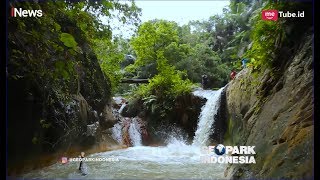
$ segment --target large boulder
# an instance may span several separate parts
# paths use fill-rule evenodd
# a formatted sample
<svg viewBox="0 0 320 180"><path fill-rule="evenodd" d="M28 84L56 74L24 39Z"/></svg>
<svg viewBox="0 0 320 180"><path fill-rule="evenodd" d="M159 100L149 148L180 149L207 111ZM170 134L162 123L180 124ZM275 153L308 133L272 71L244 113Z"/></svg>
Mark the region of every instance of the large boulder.
<svg viewBox="0 0 320 180"><path fill-rule="evenodd" d="M139 113L140 113L144 110L143 107L143 101L140 99L133 99L132 101L126 102L126 104L123 108L120 113L123 117L135 117L139 115Z"/></svg>
<svg viewBox="0 0 320 180"><path fill-rule="evenodd" d="M113 125L117 123L118 119L116 118L115 117L113 113L113 109L111 105L106 105L102 113L101 112L101 116L99 122L102 128L103 129L107 129L113 127Z"/></svg>

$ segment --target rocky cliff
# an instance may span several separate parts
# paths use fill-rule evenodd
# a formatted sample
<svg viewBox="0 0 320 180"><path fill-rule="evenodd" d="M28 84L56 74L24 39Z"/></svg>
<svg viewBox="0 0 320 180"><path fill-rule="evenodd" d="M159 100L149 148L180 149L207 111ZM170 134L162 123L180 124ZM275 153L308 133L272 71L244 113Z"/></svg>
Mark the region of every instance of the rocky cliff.
<svg viewBox="0 0 320 180"><path fill-rule="evenodd" d="M31 170L57 161L60 156L78 155L81 150L88 152L90 148L96 148L98 152L103 146L104 150L116 144L106 130L118 121L113 117L111 109L111 87L109 78L103 73L93 49L92 45L79 25L72 15L64 10L58 3L23 3L15 2L11 6L29 9L42 9L46 12L46 16L42 17L41 21L36 18L20 18L8 17L8 58L7 73L8 85L7 90L8 106L8 157L9 175Z"/></svg>
<svg viewBox="0 0 320 180"><path fill-rule="evenodd" d="M272 69L267 69L263 72L258 74L249 69L244 69L237 75L236 79L230 82L227 88L226 95L228 123L228 131L226 137L225 145L239 145L255 146L255 154L256 164L250 164L246 165L242 164L229 166L225 172L225 176L235 179L246 178L296 178L300 179L313 176L313 135L314 131L313 118L313 91L312 36L309 30L293 48L292 53L277 54L277 58L281 57L282 65L277 73Z"/></svg>

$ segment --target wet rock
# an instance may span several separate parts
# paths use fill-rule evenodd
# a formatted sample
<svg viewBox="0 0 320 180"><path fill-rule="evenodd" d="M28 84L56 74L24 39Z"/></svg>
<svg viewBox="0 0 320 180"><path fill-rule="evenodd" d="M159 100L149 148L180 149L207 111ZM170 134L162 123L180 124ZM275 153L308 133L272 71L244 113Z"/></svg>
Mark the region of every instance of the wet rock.
<svg viewBox="0 0 320 180"><path fill-rule="evenodd" d="M112 112L113 112L112 107L110 105L106 105L103 111L102 116L102 118L101 116L99 122L100 124L102 129L107 129L113 127L113 125L117 123L118 120L115 117Z"/></svg>
<svg viewBox="0 0 320 180"><path fill-rule="evenodd" d="M221 93L221 98L219 108L218 108L216 116L214 117L215 119L214 123L212 126L212 127L214 130L212 134L211 134L209 138L211 142L212 143L216 144L223 143L225 134L227 129L227 121L226 123L227 116L227 112L226 91L226 87Z"/></svg>
<svg viewBox="0 0 320 180"><path fill-rule="evenodd" d="M148 127L147 124L147 122L142 119L142 118L138 116L136 117L135 117L131 120L136 121L137 121L139 125L139 131L141 135L142 144L145 145L151 144L150 143L151 139L150 138L147 127Z"/></svg>
<svg viewBox="0 0 320 180"><path fill-rule="evenodd" d="M89 136L95 136L96 134L96 132L99 126L99 122L95 122L95 123L87 125L87 130L86 135Z"/></svg>
<svg viewBox="0 0 320 180"><path fill-rule="evenodd" d="M81 94L77 95L76 94L75 98L78 104L80 118L82 123L86 125L88 121L88 113L89 109L88 104L87 102ZM70 110L68 110L70 108L70 105L67 105L67 110L70 111Z"/></svg>
<svg viewBox="0 0 320 180"><path fill-rule="evenodd" d="M275 178L277 177L293 179L292 178L302 179L312 177L313 170L312 159L313 120L312 119L313 104L312 95L312 80L313 74L312 69L308 68L312 62L312 37L308 35L302 43L300 47L292 57L292 59L286 59L286 65L283 72L274 77L269 69L256 78L253 78L251 72L242 73L234 80L229 83L226 93L228 127L225 142L234 145L254 145L256 154L256 164L250 164L246 166L234 164L229 167L225 173L228 178L236 179L243 178Z"/></svg>
<svg viewBox="0 0 320 180"><path fill-rule="evenodd" d="M138 116L139 113L143 111L143 107L142 103L143 104L142 100L138 99L134 99L133 101L128 102L128 103L122 110L120 114L124 117L134 117Z"/></svg>
<svg viewBox="0 0 320 180"><path fill-rule="evenodd" d="M176 123L178 127L180 127L187 133L190 140L193 139L195 131L197 127L197 124L198 120L201 110L202 106L204 105L207 100L205 98L201 98L192 94L188 94L190 95L185 95L181 97L177 98L176 102L175 103L175 107L170 117L172 118L172 122Z"/></svg>
<svg viewBox="0 0 320 180"><path fill-rule="evenodd" d="M129 130L131 122L131 119L129 118L125 118L122 125L122 144L123 144L129 147L129 146L133 146L132 145L130 137Z"/></svg>

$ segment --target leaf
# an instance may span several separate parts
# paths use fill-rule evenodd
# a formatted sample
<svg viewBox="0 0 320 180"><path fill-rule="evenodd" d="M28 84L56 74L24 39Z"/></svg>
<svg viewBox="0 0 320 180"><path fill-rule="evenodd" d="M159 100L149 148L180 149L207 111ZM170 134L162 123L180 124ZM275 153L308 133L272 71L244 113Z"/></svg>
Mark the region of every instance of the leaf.
<svg viewBox="0 0 320 180"><path fill-rule="evenodd" d="M56 31L60 31L61 30L61 26L57 23L54 23L55 29Z"/></svg>
<svg viewBox="0 0 320 180"><path fill-rule="evenodd" d="M55 64L55 69L56 67L55 73L56 75L60 75L65 79L69 79L70 77L70 76L67 70L69 70L66 68L72 68L72 66L71 66L72 64L70 66L62 61L57 61Z"/></svg>
<svg viewBox="0 0 320 180"><path fill-rule="evenodd" d="M60 38L60 39L64 44L66 46L71 48L75 48L77 45L77 43L72 35L68 33L61 33Z"/></svg>
<svg viewBox="0 0 320 180"><path fill-rule="evenodd" d="M87 24L85 23L80 23L80 25L79 25L81 30L84 31L86 30L87 26Z"/></svg>
<svg viewBox="0 0 320 180"><path fill-rule="evenodd" d="M113 9L114 7L114 6L112 2L104 1L103 0L102 5L108 9Z"/></svg>
<svg viewBox="0 0 320 180"><path fill-rule="evenodd" d="M65 63L64 65L64 62L61 61L57 61L55 64L55 68L59 71L61 71L64 67Z"/></svg>

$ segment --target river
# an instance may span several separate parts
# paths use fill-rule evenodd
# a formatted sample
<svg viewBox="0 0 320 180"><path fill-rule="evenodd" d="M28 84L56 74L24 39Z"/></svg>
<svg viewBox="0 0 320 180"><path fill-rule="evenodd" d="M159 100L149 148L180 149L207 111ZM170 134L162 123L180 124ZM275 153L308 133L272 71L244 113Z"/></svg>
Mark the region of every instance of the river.
<svg viewBox="0 0 320 180"><path fill-rule="evenodd" d="M205 90L196 90L194 94L208 99L206 103L202 108L199 118L198 124L193 143L188 144L182 139L177 137L171 136L166 146L151 147L149 146L141 146L140 140L141 136L137 135L138 132L136 126L132 125L131 132L135 147L92 154L86 158L112 158L119 161L95 161L85 162L87 175L83 176L78 171L79 162L69 162L65 164L57 163L48 167L33 171L28 173L23 176L25 178L39 178L43 179L47 178L54 179L60 178L75 179L159 179L167 178L172 179L220 179L224 178L224 174L225 164L202 163L200 159L202 146L206 146L209 137L212 132L212 125L214 120L214 116L217 112L218 105L222 89L217 91ZM120 132L113 132L116 134Z"/></svg>

